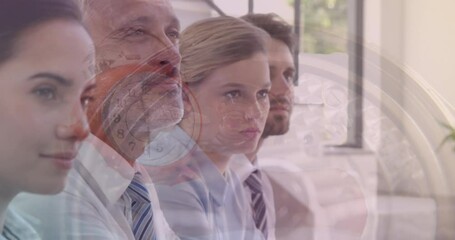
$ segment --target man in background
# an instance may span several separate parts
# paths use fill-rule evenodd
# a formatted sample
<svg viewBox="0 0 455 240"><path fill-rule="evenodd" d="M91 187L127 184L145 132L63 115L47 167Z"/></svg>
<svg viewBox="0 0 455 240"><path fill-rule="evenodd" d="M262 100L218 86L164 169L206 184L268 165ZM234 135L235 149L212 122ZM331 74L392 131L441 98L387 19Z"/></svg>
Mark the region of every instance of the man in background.
<svg viewBox="0 0 455 240"><path fill-rule="evenodd" d="M348 172L328 166L316 171L309 171L286 160L289 154L295 154L300 152L279 153L280 158L269 161L271 159L258 159L257 154L266 138L270 136L284 135L289 130L294 96L293 85L295 70L295 66L292 55L294 51L294 37L291 26L274 14L251 14L242 18L269 33L272 38L269 47L269 61L272 86L270 93L270 110L262 138L256 151L247 156L249 161L240 162L238 170L243 179L245 190L250 193L254 219L258 228L268 230L268 238L292 240L309 239L336 239L344 234L349 234L353 236L360 236L364 230L368 213L365 204L365 199L360 186L355 177ZM266 236L267 232L263 230Z"/></svg>

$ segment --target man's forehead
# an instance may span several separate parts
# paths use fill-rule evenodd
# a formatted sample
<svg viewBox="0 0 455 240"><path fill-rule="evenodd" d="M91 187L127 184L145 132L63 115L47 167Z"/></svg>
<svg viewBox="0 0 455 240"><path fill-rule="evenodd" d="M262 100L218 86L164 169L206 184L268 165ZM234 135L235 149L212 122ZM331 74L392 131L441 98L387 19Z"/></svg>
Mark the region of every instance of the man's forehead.
<svg viewBox="0 0 455 240"><path fill-rule="evenodd" d="M138 21L144 23L160 24L170 26L175 26L179 29L180 24L174 13L173 9L168 0L92 0L94 3L87 7L85 17L86 24L90 27L100 27L108 31L122 27L126 24Z"/></svg>
<svg viewBox="0 0 455 240"><path fill-rule="evenodd" d="M268 42L268 46L267 48L269 61L272 62L277 62L286 63L291 66L293 66L293 62L294 62L292 54L286 44L276 39L270 39Z"/></svg>
<svg viewBox="0 0 455 240"><path fill-rule="evenodd" d="M155 10L161 10L165 9L171 11L173 11L169 0L91 0L91 3L87 5L87 10L96 12L98 14L106 16L114 14L114 15L118 16L123 13L130 10L138 10L142 6L149 6L149 10L153 10L153 8L158 8Z"/></svg>
<svg viewBox="0 0 455 240"><path fill-rule="evenodd" d="M290 52L289 49L285 43L277 39L273 38L269 38L267 42L267 50L270 52L280 52L284 50L287 50L287 52Z"/></svg>

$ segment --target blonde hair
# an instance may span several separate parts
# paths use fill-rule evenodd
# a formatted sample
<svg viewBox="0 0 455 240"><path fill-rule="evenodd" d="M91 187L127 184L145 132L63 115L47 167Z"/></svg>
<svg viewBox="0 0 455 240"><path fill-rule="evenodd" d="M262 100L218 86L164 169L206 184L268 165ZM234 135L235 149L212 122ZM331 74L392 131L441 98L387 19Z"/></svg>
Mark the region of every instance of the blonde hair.
<svg viewBox="0 0 455 240"><path fill-rule="evenodd" d="M182 32L180 40L180 51L182 58L181 67L182 81L188 83L198 83L209 75L215 70L219 68L248 58L259 52L266 53L266 41L269 37L267 33L249 23L237 18L225 16L205 19L195 23L190 26Z"/></svg>

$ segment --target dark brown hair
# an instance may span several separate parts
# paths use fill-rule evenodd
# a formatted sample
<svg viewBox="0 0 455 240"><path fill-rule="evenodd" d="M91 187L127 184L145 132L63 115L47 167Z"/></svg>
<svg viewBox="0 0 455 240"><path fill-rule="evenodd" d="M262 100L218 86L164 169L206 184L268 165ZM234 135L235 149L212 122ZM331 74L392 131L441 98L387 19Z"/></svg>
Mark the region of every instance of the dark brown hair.
<svg viewBox="0 0 455 240"><path fill-rule="evenodd" d="M261 14L255 13L257 14L248 14L240 18L265 31L274 39L276 39L286 44L292 54L295 50L296 38L291 25L284 21L281 17L274 13Z"/></svg>
<svg viewBox="0 0 455 240"><path fill-rule="evenodd" d="M81 14L78 7L73 0L0 0L0 64L7 60L13 56L16 48L15 44L23 32L32 27L51 20L62 19L75 21L81 23Z"/></svg>

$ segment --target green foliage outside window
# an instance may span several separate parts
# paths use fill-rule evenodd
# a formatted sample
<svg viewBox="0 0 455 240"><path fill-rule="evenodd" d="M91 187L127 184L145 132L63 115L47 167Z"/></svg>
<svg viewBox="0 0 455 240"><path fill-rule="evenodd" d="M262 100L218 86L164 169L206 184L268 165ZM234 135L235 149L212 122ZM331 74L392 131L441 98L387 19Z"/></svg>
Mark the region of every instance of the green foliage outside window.
<svg viewBox="0 0 455 240"><path fill-rule="evenodd" d="M301 25L303 28L301 31L301 51L308 53L323 53L325 54L337 52L347 52L347 9L348 5L347 0L301 0L301 17L302 21ZM292 6L294 6L294 0L288 0L288 3Z"/></svg>

